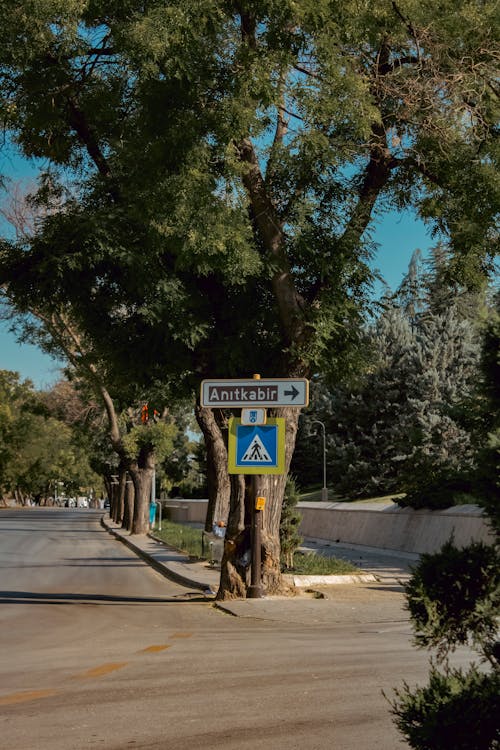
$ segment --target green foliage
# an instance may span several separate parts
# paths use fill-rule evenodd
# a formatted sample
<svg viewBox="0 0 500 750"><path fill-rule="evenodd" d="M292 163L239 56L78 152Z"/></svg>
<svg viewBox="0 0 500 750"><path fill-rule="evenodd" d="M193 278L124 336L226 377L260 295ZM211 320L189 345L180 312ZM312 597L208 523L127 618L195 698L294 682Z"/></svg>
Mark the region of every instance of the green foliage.
<svg viewBox="0 0 500 750"><path fill-rule="evenodd" d="M169 545L193 557L202 558L202 530L181 524L166 520L162 520L162 527L161 531L156 530L155 535Z"/></svg>
<svg viewBox="0 0 500 750"><path fill-rule="evenodd" d="M498 248L495 225L499 202L496 77L495 0L452 2L389 2L261 0L237 5L217 0L127 0L121 3L39 0L27 4L6 3L0 33L0 113L9 137L25 155L41 157L50 167L38 198L48 211L32 242L4 243L0 255L0 284L18 313L35 312L44 323L36 339L52 352L69 349L54 330L54 321L72 321L73 364L127 407L160 383L167 401L191 394L204 375L234 377L263 371L277 375L353 374L370 288L371 231L377 216L394 208L412 208L449 242L451 272L465 286L479 286ZM433 451L437 462L468 463L468 445L457 419L426 407L426 391L413 428L422 457ZM373 482L370 466L363 466L365 488L387 492L398 473L392 458L412 459L400 444L395 455L387 444L379 451L380 436L405 393L393 392L388 409L367 441L384 473ZM64 170L75 177L67 200L56 202ZM347 466L365 461L349 436L345 441ZM442 435L452 431L448 456L441 455ZM140 446L140 438L133 434L129 452ZM393 435L409 426L393 423ZM433 431L436 415L444 428Z"/></svg>
<svg viewBox="0 0 500 750"><path fill-rule="evenodd" d="M360 573L359 568L346 561L333 557L317 554L305 554L297 551L294 556L290 572L296 575L338 575Z"/></svg>
<svg viewBox="0 0 500 750"><path fill-rule="evenodd" d="M139 425L133 426L128 433L123 436L123 444L126 451L131 458L135 458L144 450L153 450L160 461L173 449L173 442L178 430L175 425L162 422L155 423L151 422L144 425Z"/></svg>
<svg viewBox="0 0 500 750"><path fill-rule="evenodd" d="M155 535L169 545L193 557L202 558L202 530L178 523L162 519L162 531L155 530ZM298 575L324 575L360 572L356 567L345 561L320 555L297 553L294 559L293 572ZM168 509L163 513L168 514Z"/></svg>
<svg viewBox="0 0 500 750"><path fill-rule="evenodd" d="M437 248L428 272L415 254L407 275L393 299L383 299L381 312L368 331L366 338L367 361L356 379L330 386L324 376L313 381L311 405L299 429L297 453L292 466L304 482L309 480L318 461L310 434L313 421L317 418L326 423L329 475L335 479L335 492L351 498L405 492L398 504L411 507L444 508L465 500L468 494L475 503L485 492L478 482L477 476L488 425L484 417L484 398L481 393L480 353L482 324L487 312L484 291L472 293L460 288L450 288L444 278L446 255L441 248Z"/></svg>
<svg viewBox="0 0 500 750"><path fill-rule="evenodd" d="M407 604L416 632L417 645L437 648L439 656L444 657L448 651L460 644L467 644L471 638L473 645L486 647L494 641L497 630L497 620L500 603L500 560L496 547L476 542L460 550L449 541L438 553L422 555L406 588Z"/></svg>
<svg viewBox="0 0 500 750"><path fill-rule="evenodd" d="M500 584L498 547L476 543L459 550L449 541L438 554L422 556L406 589L407 603L416 633L416 643L427 648L437 648L438 663L442 666L441 671L432 663L428 685L412 690L406 682L402 690L396 690L392 706L396 724L414 750L446 750L450 747L466 750L498 750L500 743L500 650L497 638L498 616L500 609ZM472 663L467 671L451 668L447 655L461 644L470 644L480 655L489 668L479 669Z"/></svg>
<svg viewBox="0 0 500 750"><path fill-rule="evenodd" d="M396 725L414 750L497 750L500 742L500 671L485 674L474 668L465 673L461 670L448 668L442 673L433 668L430 673L428 685L412 691L407 685L397 693L397 699L393 704L393 712L396 717Z"/></svg>
<svg viewBox="0 0 500 750"><path fill-rule="evenodd" d="M18 374L0 370L0 439L1 443L0 486L2 492L16 492L39 501L55 494L55 481L64 482L63 492L68 495L79 494L79 487L98 489L100 483L89 462L88 446L78 426L68 416L71 410L67 402L65 415L60 412L58 406L62 406L53 392L51 399L47 393L37 393L29 381L20 382Z"/></svg>
<svg viewBox="0 0 500 750"><path fill-rule="evenodd" d="M285 569L294 569L294 553L303 540L299 533L299 527L302 517L296 506L301 497L294 477L290 475L287 478L280 522L280 545L282 564Z"/></svg>
<svg viewBox="0 0 500 750"><path fill-rule="evenodd" d="M483 375L482 388L484 399L482 414L483 418L483 429L487 436L479 455L478 485L483 489L481 501L488 514L491 525L498 538L500 534L500 504L498 500L500 493L500 292L497 292L494 307L485 325L481 362L481 367Z"/></svg>

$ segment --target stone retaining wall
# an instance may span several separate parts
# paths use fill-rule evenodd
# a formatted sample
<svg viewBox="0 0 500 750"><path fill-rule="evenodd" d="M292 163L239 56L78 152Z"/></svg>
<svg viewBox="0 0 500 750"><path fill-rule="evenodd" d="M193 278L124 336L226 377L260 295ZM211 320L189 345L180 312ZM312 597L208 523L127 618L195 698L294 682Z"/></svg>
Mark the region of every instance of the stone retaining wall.
<svg viewBox="0 0 500 750"><path fill-rule="evenodd" d="M302 517L300 531L304 536L373 547L421 554L435 552L453 536L455 545L462 547L473 541L493 542L493 538L485 517L477 506L457 506L446 510L434 511L401 508L393 504L378 509L348 508L339 503L303 503L298 504Z"/></svg>
<svg viewBox="0 0 500 750"><path fill-rule="evenodd" d="M362 504L326 503L315 503L304 502L297 504L302 516L300 532L303 536L385 549L415 553L436 552L453 535L456 546L464 546L473 541L490 542L494 540L482 511L477 506L465 505L439 511L417 510L402 508L394 504L364 508ZM203 499L173 499L162 502L164 516L178 522L204 523L208 501Z"/></svg>

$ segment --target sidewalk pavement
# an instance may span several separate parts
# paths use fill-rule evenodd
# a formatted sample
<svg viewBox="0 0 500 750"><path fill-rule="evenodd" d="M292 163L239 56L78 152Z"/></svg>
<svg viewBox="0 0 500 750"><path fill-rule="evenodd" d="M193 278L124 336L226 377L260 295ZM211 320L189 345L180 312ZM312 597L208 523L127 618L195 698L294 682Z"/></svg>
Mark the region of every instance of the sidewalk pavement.
<svg viewBox="0 0 500 750"><path fill-rule="evenodd" d="M280 601L280 611L285 604L288 610L291 606L291 621L295 619L292 610L296 609L296 603L301 602L308 610L316 607L321 598L314 598L314 589L320 594L329 586L337 584L376 584L400 590L411 574L410 566L418 560L418 556L400 552L367 547L343 545L321 539L306 539L299 550L307 553L334 556L351 562L361 568L363 574L340 576L314 576L294 577L290 582L298 586L297 592L308 590L309 596L284 597L266 596L260 599L231 600L217 603L217 607L232 615L262 617L265 610L267 619L274 619L269 614L269 605L275 601ZM199 591L208 599L213 600L218 590L221 568L211 566L207 561L195 561L151 535L133 537L107 516L102 516L101 525L122 542L162 575L180 584Z"/></svg>

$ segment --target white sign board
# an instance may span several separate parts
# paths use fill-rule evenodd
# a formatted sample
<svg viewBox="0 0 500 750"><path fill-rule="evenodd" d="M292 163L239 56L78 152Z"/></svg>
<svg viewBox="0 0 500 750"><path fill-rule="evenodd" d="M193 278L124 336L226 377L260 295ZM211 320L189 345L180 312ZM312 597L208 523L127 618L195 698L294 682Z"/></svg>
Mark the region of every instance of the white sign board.
<svg viewBox="0 0 500 750"><path fill-rule="evenodd" d="M224 408L241 408L257 406L262 407L303 407L309 404L309 381L304 378L292 378L286 379L274 378L272 379L238 379L204 380L201 385L201 405L205 407Z"/></svg>

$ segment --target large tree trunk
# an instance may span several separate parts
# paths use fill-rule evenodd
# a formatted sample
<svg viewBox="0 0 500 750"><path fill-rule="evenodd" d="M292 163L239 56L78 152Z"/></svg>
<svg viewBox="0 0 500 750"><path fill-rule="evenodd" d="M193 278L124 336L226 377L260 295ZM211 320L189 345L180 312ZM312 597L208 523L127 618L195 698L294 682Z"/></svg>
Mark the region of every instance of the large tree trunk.
<svg viewBox="0 0 500 750"><path fill-rule="evenodd" d="M129 470L134 486L135 498L131 534L141 535L149 532L149 517L151 490L153 475L155 467L154 447L151 445L141 449L138 459L131 462Z"/></svg>
<svg viewBox="0 0 500 750"><path fill-rule="evenodd" d="M243 475L231 475L230 479L231 487L230 508L224 546L224 553L221 565L221 577L217 599L244 598L250 581L250 568L251 538L250 534L251 522L251 500L249 484Z"/></svg>
<svg viewBox="0 0 500 750"><path fill-rule="evenodd" d="M215 410L197 405L195 409L196 418L204 436L207 458L208 505L205 526L205 531L211 531L214 521L221 520L225 522L228 517L230 501L231 486L227 468L228 463L227 452L227 420L222 410Z"/></svg>
<svg viewBox="0 0 500 750"><path fill-rule="evenodd" d="M258 493L266 498L266 504L262 516L261 579L264 592L268 594L285 593L288 588L284 583L281 575L279 530L286 479L295 445L300 410L292 408L275 409L273 415L285 418L286 427L285 448L286 454L285 473L281 475L265 475L257 478ZM250 546L251 524L254 501L254 494L249 481L245 484L242 477L233 477L229 520L221 569L221 578L218 599L239 598L246 596L250 580Z"/></svg>
<svg viewBox="0 0 500 750"><path fill-rule="evenodd" d="M112 485L114 492L113 514L112 517L116 524L120 524L122 523L124 512L124 504L126 476L127 474L124 464L121 462L118 468L118 481Z"/></svg>
<svg viewBox="0 0 500 750"><path fill-rule="evenodd" d="M134 505L135 493L133 481L129 478L127 473L127 479L125 485L125 493L123 515L122 528L129 530L131 530L134 510Z"/></svg>

